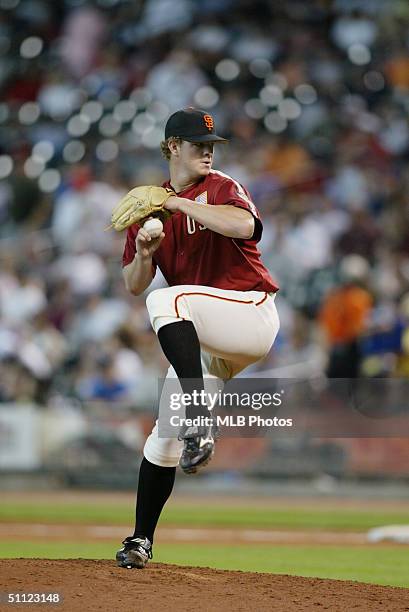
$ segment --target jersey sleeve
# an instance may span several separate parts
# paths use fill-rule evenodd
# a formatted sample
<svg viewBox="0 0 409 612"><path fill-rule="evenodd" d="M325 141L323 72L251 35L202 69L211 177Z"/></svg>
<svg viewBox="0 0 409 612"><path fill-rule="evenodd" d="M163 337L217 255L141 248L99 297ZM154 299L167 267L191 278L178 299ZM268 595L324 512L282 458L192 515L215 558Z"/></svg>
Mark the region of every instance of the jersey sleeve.
<svg viewBox="0 0 409 612"><path fill-rule="evenodd" d="M226 179L221 184L216 194L215 203L217 205L230 205L247 210L252 214L255 220L255 224L253 236L249 239L257 242L261 239L263 228L259 213L251 198L250 193L239 183L231 179Z"/></svg>
<svg viewBox="0 0 409 612"><path fill-rule="evenodd" d="M136 250L135 240L139 227L134 225L127 229L127 234L122 259L122 267L124 267L131 263L133 260L137 251ZM152 277L154 277L156 273L156 269L157 265L152 257Z"/></svg>
<svg viewBox="0 0 409 612"><path fill-rule="evenodd" d="M135 240L136 234L134 226L130 226L127 230L126 240L123 253L122 260L122 267L126 266L132 262L134 258L136 253L136 249Z"/></svg>

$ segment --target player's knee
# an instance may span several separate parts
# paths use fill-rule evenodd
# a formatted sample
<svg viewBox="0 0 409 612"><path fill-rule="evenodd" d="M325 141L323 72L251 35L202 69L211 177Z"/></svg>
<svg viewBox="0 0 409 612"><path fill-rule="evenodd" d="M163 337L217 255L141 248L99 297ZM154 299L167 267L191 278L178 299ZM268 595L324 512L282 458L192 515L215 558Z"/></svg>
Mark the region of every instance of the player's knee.
<svg viewBox="0 0 409 612"><path fill-rule="evenodd" d="M147 296L146 301L146 306L149 312L157 312L161 305L166 304L168 300L167 299L167 288L163 288L161 289L157 289L153 291Z"/></svg>
<svg viewBox="0 0 409 612"><path fill-rule="evenodd" d="M190 318L188 307L182 299L178 302L178 294L172 286L166 288L158 289L151 292L146 299L146 304L152 327L156 334L162 326L181 320L189 320Z"/></svg>
<svg viewBox="0 0 409 612"><path fill-rule="evenodd" d="M157 437L157 433L155 430L146 440L143 451L144 456L149 462L162 467L175 467L178 465L183 446L177 439L161 439Z"/></svg>

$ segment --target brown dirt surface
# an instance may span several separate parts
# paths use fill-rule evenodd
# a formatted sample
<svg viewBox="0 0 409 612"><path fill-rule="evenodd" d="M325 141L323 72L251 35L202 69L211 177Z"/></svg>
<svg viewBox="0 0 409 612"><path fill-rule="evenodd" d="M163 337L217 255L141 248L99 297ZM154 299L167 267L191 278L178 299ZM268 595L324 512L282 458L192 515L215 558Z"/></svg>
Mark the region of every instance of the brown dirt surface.
<svg viewBox="0 0 409 612"><path fill-rule="evenodd" d="M10 559L0 561L1 591L4 599L5 593L20 593L59 592L63 598L62 604L1 605L0 609L5 612L18 609L54 610L60 612L98 611L109 612L120 609L148 612L157 612L165 609L171 612L211 612L225 609L234 612L246 611L250 608L256 612L272 611L283 612L321 610L329 610L333 612L388 612L409 610L409 589L380 586L347 581L328 580L261 573L252 573L152 563L143 570L129 570L116 567L112 561L83 560Z"/></svg>

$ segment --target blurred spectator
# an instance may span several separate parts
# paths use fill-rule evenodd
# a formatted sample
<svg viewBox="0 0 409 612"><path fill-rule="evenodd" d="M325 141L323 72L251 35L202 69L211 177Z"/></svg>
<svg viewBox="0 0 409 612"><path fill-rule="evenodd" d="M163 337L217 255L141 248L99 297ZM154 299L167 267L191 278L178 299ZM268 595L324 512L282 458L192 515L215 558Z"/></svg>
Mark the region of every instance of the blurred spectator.
<svg viewBox="0 0 409 612"><path fill-rule="evenodd" d="M62 365L68 353L68 344L62 333L57 330L55 326L51 324L46 315L46 311L42 311L33 319L32 326L32 332L31 336L34 345L40 349L48 361L51 369L54 372Z"/></svg>
<svg viewBox="0 0 409 612"><path fill-rule="evenodd" d="M330 350L327 374L330 378L356 378L359 373L361 354L358 340L365 330L372 303L372 298L369 292L362 286L369 272L369 268L365 259L357 255L352 255L344 258L341 264L341 272L342 284L327 295L322 305L319 317L320 324L325 334Z"/></svg>
<svg viewBox="0 0 409 612"><path fill-rule="evenodd" d="M73 248L74 252L67 252L59 258L51 268L51 276L57 280L63 279L68 281L71 291L78 296L84 296L102 291L106 281L106 270L101 257L95 253L87 251L85 246L75 244L75 235Z"/></svg>
<svg viewBox="0 0 409 612"><path fill-rule="evenodd" d="M18 402L31 403L43 399L38 397L38 390L39 384L34 375L14 357L10 357L0 361L0 402Z"/></svg>
<svg viewBox="0 0 409 612"><path fill-rule="evenodd" d="M73 75L78 78L86 74L98 59L98 52L102 43L107 26L106 21L102 13L95 8L90 6L86 6L77 9L68 14L65 23L62 34L61 55L62 62Z"/></svg>
<svg viewBox="0 0 409 612"><path fill-rule="evenodd" d="M99 357L97 361L97 369L95 374L85 378L79 382L78 389L78 394L81 399L88 400L116 401L124 398L126 391L126 385L117 378L112 357L107 355Z"/></svg>
<svg viewBox="0 0 409 612"><path fill-rule="evenodd" d="M196 92L208 83L202 70L197 65L191 53L187 50L173 50L170 55L162 62L156 65L151 71L148 77L146 84L155 99L165 103L171 113L180 108L193 105Z"/></svg>
<svg viewBox="0 0 409 612"><path fill-rule="evenodd" d="M25 268L22 267L16 271L15 276L7 279L3 278L5 285L3 292L0 290L0 297L1 315L4 321L9 323L18 325L28 321L44 309L46 305L46 299L43 281L32 272L30 272L27 264Z"/></svg>
<svg viewBox="0 0 409 612"><path fill-rule="evenodd" d="M90 294L85 298L81 309L77 315L72 319L69 337L75 346L79 346L83 341L101 341L111 336L125 321L129 312L129 306L119 299L111 298L103 299L99 294Z"/></svg>
<svg viewBox="0 0 409 612"><path fill-rule="evenodd" d="M56 197L51 224L54 241L65 251L70 252L84 249L109 254L112 249L113 234L104 231L109 224L112 209L126 192L126 187L121 181L116 168L110 167L106 169L105 179L110 182L94 181L90 169L86 165L73 169L70 184L61 195Z"/></svg>
<svg viewBox="0 0 409 612"><path fill-rule="evenodd" d="M341 49L346 50L352 45L356 44L364 45L368 47L372 46L377 36L377 26L374 21L358 11L354 11L352 14L341 16L336 19L332 29L332 36L335 42Z"/></svg>
<svg viewBox="0 0 409 612"><path fill-rule="evenodd" d="M137 335L123 325L111 339L111 349L114 361L113 366L118 380L122 382L127 388L129 393L129 397L135 399L144 374L144 368L142 360L137 351Z"/></svg>
<svg viewBox="0 0 409 612"><path fill-rule="evenodd" d="M368 261L373 263L375 255L375 250L379 233L374 221L366 211L360 209L351 212L349 227L340 235L335 246L337 252L342 256L355 254L360 255Z"/></svg>
<svg viewBox="0 0 409 612"><path fill-rule="evenodd" d="M8 213L10 221L17 227L31 223L35 224L35 217L38 213L40 209L42 201L42 195L39 189L37 182L27 177L24 171L24 159L17 156L14 173L10 178L9 183L10 190L8 196Z"/></svg>

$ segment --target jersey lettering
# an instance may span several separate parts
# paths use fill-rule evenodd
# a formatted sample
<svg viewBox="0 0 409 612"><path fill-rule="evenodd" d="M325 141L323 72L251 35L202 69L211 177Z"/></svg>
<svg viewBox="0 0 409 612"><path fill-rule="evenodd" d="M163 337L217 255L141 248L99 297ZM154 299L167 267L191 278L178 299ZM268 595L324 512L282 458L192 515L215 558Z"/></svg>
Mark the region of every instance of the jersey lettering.
<svg viewBox="0 0 409 612"><path fill-rule="evenodd" d="M187 230L188 234L194 234L196 230L196 224L195 220L188 216L186 217L187 221ZM201 225L198 226L198 227L200 231L204 230L207 228L205 226Z"/></svg>
<svg viewBox="0 0 409 612"><path fill-rule="evenodd" d="M196 230L196 227L195 220L188 216L186 217L187 223L187 233L190 234L194 234Z"/></svg>

